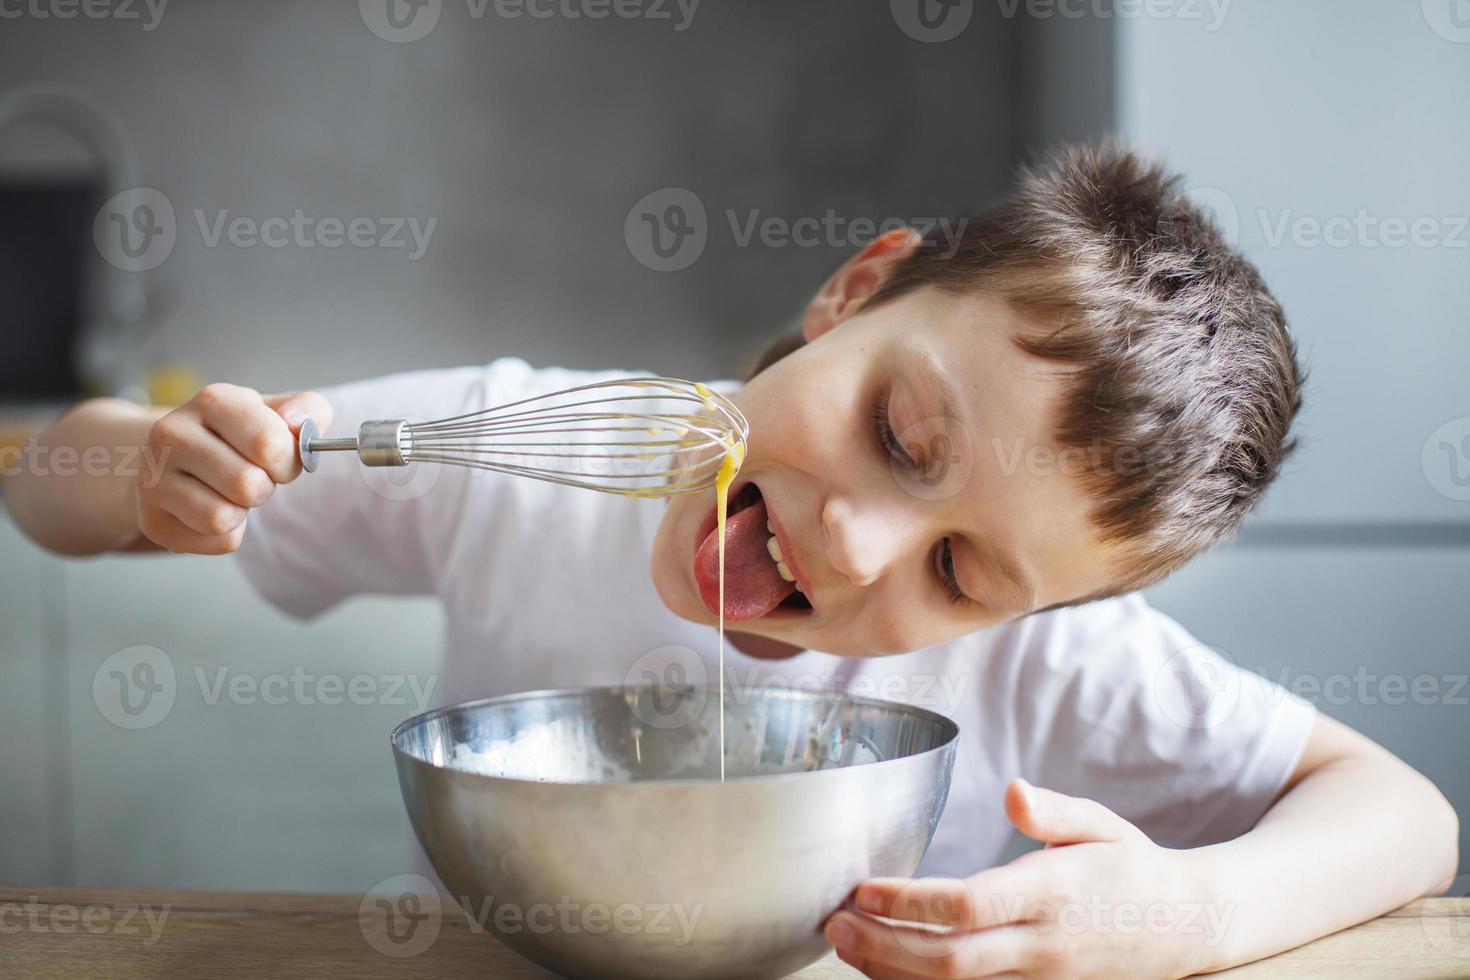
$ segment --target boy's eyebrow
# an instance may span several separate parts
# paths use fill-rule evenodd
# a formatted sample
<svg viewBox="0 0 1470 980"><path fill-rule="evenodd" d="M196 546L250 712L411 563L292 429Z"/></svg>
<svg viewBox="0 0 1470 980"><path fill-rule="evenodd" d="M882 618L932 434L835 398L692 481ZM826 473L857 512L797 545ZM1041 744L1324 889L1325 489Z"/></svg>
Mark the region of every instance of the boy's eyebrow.
<svg viewBox="0 0 1470 980"><path fill-rule="evenodd" d="M974 600L993 607L995 600L1003 601L1006 611L1021 614L1031 612L1035 600L1034 587L1012 555L987 542L965 535L964 539L978 561L962 564L956 557L955 574L962 591ZM966 564L989 565L991 570L987 580L995 584L992 588L974 590L965 587L961 573ZM997 587L1001 594L996 596Z"/></svg>
<svg viewBox="0 0 1470 980"><path fill-rule="evenodd" d="M1008 593L1014 605L1014 611L1021 613L1030 612L1034 603L1034 588L1011 555L993 547L981 547L992 566L999 571L1001 583Z"/></svg>
<svg viewBox="0 0 1470 980"><path fill-rule="evenodd" d="M932 351L922 348L913 348L913 355L917 377L929 394L939 405L939 415L958 424L963 428L967 428L967 419L961 409L961 401L954 386L939 360Z"/></svg>

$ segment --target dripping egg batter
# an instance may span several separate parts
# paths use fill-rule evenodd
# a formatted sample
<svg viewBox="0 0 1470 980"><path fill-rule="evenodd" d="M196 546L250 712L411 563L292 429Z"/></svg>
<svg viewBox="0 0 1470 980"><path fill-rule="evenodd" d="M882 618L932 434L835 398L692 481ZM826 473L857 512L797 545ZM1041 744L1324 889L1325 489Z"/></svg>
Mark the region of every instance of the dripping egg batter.
<svg viewBox="0 0 1470 980"><path fill-rule="evenodd" d="M725 711L724 707L725 651L724 599L725 571L725 532L728 504L728 492L744 460L746 449L744 442L738 443L729 435L724 440L728 448L724 455L716 477L716 525L719 573L718 654L718 699L719 721L718 745L720 780L725 781ZM711 391L701 383L694 386L704 399L707 407L715 410Z"/></svg>

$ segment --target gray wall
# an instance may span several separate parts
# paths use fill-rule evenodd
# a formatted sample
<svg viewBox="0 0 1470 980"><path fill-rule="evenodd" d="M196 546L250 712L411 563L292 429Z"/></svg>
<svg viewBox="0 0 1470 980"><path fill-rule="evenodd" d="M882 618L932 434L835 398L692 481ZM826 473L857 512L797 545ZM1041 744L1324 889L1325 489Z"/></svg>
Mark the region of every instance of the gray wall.
<svg viewBox="0 0 1470 980"><path fill-rule="evenodd" d="M1164 154L1188 175L1196 194L1238 227L1238 241L1284 304L1311 374L1298 455L1240 545L1198 563L1153 592L1153 600L1229 656L1314 699L1323 710L1365 731L1432 777L1457 806L1462 818L1461 864L1470 868L1470 685L1470 485L1470 389L1470 184L1464 180L1470 133L1463 97L1470 88L1470 30L1450 30L1449 3L1313 2L1235 2L1216 31L1203 22L1164 17L1118 20L1119 125L1136 143ZM1361 213L1376 222L1428 220L1422 244L1400 245L1367 222L1338 245L1322 244L1311 229Z"/></svg>
<svg viewBox="0 0 1470 980"><path fill-rule="evenodd" d="M0 30L0 90L41 79L69 85L98 103L138 148L142 182L165 193L177 211L178 240L172 255L150 275L154 355L192 365L206 376L272 389L317 385L403 368L481 362L507 353L580 367L637 366L690 375L721 375L788 321L848 248L738 247L723 213L770 216L917 217L968 209L1003 192L1032 103L1019 63L1023 25L980 10L964 36L944 45L917 43L898 29L886 6L829 0L702 3L683 32L669 22L533 20L473 19L465 2L447 2L433 32L411 43L389 43L369 32L354 3L201 2L170 4L156 31L117 22L15 20ZM415 263L401 250L204 247L193 210L265 218L302 208L310 216L438 218L428 253ZM669 186L688 187L707 207L710 239L702 258L683 271L662 274L639 265L624 242L624 219L645 194ZM31 126L0 146L0 162L35 162L47 134Z"/></svg>

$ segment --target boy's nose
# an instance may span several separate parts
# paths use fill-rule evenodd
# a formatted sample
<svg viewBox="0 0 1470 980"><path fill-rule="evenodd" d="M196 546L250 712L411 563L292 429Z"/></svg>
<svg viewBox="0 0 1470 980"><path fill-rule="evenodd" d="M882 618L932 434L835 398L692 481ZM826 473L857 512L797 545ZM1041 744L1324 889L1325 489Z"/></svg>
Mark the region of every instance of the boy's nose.
<svg viewBox="0 0 1470 980"><path fill-rule="evenodd" d="M875 506L857 506L846 498L832 497L822 506L821 521L828 559L835 571L857 586L869 586L880 577L903 547L903 522L899 513Z"/></svg>

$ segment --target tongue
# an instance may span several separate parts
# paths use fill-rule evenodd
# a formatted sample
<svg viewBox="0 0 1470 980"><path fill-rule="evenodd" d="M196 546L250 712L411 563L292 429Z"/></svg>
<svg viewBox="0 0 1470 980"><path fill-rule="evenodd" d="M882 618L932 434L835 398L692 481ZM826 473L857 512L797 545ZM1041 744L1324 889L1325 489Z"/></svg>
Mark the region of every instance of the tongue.
<svg viewBox="0 0 1470 980"><path fill-rule="evenodd" d="M766 615L795 590L795 584L782 579L767 549L768 532L766 510L763 502L759 502L727 518L725 550L725 619L733 621L750 621ZM694 570L702 600L711 613L719 611L719 533L717 529L710 532L696 552Z"/></svg>

